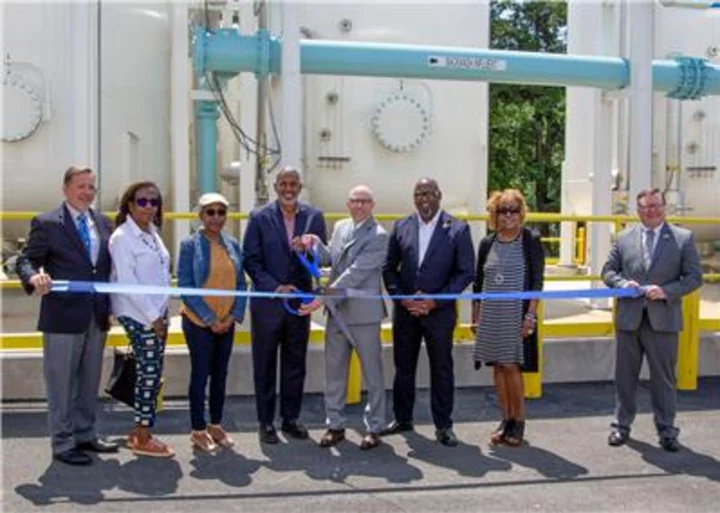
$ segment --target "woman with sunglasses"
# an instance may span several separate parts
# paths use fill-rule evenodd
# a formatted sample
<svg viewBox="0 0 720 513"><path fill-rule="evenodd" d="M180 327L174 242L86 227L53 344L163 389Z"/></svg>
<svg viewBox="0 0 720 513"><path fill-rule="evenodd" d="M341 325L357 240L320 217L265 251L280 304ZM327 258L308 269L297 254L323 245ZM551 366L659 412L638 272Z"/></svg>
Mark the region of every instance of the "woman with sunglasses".
<svg viewBox="0 0 720 513"><path fill-rule="evenodd" d="M182 327L189 350L191 365L191 373L189 389L190 415L192 431L190 439L193 446L205 452L214 452L220 447L231 447L234 443L221 425L226 391L227 371L233 343L235 324L243 321L247 298L242 296L236 297L230 296L183 296ZM217 193L208 193L201 196L198 203L201 229L181 242L178 270L178 286L183 287L245 291L246 287L241 250L238 241L222 232L226 220L229 203L225 197ZM206 422L205 412L206 386L210 378L209 410L210 422Z"/></svg>
<svg viewBox="0 0 720 513"><path fill-rule="evenodd" d="M537 314L538 300L490 300L473 302L472 322L476 327L476 342L474 352L475 368L479 368L482 361L493 367L495 384L502 415L500 426L491 435L491 444L505 444L516 447L522 445L525 428L525 410L522 371L538 372ZM474 293L493 293L500 292L538 291L543 289L544 253L539 236L524 226L527 207L524 196L516 189L505 189L491 195L487 207L490 217L487 225L493 232L480 242L474 287Z"/></svg>
<svg viewBox="0 0 720 513"><path fill-rule="evenodd" d="M164 352L168 328L168 311L169 295L115 294L111 297L113 313L125 330L130 340L136 362L136 372L134 428L128 436L128 446L134 454L155 457L172 457L175 451L150 434L155 422L157 396L161 382ZM118 213L116 217L116 228L109 241L109 249L112 259L111 281L123 284L150 285L166 287L170 285L170 256L158 232L162 224L162 196L156 184L148 181L131 184L121 197Z"/></svg>

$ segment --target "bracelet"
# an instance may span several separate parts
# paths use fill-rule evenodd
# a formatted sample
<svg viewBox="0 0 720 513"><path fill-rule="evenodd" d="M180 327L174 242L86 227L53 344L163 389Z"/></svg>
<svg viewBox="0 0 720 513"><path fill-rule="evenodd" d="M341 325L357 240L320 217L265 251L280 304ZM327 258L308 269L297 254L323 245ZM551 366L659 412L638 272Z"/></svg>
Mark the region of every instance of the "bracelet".
<svg viewBox="0 0 720 513"><path fill-rule="evenodd" d="M534 323L538 322L537 321L537 317L536 315L531 313L527 313L524 318L533 322Z"/></svg>

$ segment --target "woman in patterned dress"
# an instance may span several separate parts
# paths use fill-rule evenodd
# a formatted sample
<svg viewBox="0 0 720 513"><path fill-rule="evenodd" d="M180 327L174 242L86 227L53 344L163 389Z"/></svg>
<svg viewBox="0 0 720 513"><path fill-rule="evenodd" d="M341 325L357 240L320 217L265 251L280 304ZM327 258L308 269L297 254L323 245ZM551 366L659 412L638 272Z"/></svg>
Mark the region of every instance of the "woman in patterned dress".
<svg viewBox="0 0 720 513"><path fill-rule="evenodd" d="M525 426L525 410L522 371L537 372L538 358L536 329L538 300L491 300L474 302L472 323L476 326L476 341L474 355L477 369L482 361L493 367L495 384L503 420L491 436L491 444L504 443L511 446L520 446L523 441ZM485 237L480 244L473 292L514 292L530 290L543 290L544 255L539 236L523 226L528 207L523 196L517 189L506 189L492 194L487 205L490 218L488 224L493 233Z"/></svg>

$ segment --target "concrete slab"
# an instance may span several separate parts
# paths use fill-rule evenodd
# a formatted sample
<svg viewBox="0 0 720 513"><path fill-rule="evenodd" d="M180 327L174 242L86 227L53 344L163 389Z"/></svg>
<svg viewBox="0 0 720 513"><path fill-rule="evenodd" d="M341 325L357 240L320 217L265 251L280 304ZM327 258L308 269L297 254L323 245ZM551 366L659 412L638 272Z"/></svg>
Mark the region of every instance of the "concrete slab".
<svg viewBox="0 0 720 513"><path fill-rule="evenodd" d="M302 418L311 429L312 441L285 441L277 446L262 446L257 440L253 399L235 396L228 401L225 423L238 443L235 449L212 456L195 453L189 448L187 403L171 400L158 419L157 433L178 451L173 460L137 459L124 448L118 455L101 455L90 468L74 468L50 461L43 403L2 403L2 508L8 512L118 511L187 512L319 512L458 511L659 511L716 512L720 489L720 441L716 430L720 420L720 378L703 378L697 392L680 392L678 422L684 447L678 454L668 454L657 447L645 384L639 392L639 411L630 445L610 449L605 442L613 401L612 383L545 385L543 399L528 403L528 445L518 449L487 447L486 440L496 421L497 411L494 392L486 387L459 389L456 395L455 428L462 442L458 448L446 448L434 442L434 429L430 422L427 391L420 391L416 408L417 432L387 438L381 448L368 452L359 451L362 405L349 407L349 440L328 451L314 444L323 432L322 396L306 395ZM111 437L123 437L131 424L129 409L104 407L100 427Z"/></svg>

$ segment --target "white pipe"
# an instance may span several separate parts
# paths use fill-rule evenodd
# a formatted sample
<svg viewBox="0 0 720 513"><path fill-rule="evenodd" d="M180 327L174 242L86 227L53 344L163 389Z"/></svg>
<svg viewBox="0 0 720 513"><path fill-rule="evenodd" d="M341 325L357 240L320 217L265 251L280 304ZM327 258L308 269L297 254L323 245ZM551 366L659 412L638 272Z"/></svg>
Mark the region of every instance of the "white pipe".
<svg viewBox="0 0 720 513"><path fill-rule="evenodd" d="M188 31L188 4L179 3L172 6L171 84L171 145L172 157L171 164L172 210L176 212L185 212L190 211L190 191L191 187L190 166L190 104L189 89L191 88ZM174 222L174 242L175 254L179 255L179 242L190 233L190 223L186 221Z"/></svg>
<svg viewBox="0 0 720 513"><path fill-rule="evenodd" d="M282 73L280 77L281 97L282 125L280 129L282 149L281 166L291 165L304 168L302 138L304 124L303 113L303 101L304 93L302 76L300 72L300 3L292 1L282 2L282 30L283 38L281 67Z"/></svg>
<svg viewBox="0 0 720 513"><path fill-rule="evenodd" d="M258 81L252 74L242 74L239 79L241 92L239 106L239 111L236 118L247 134L257 134L258 119L256 115L258 102ZM245 153L240 159L243 164L240 172L239 207L241 212L248 213L253 209L256 203L255 174L258 159L254 153ZM244 34L254 34L258 27L257 19L253 12L253 2L243 2L240 6L240 31ZM245 223L241 223L241 234L244 230Z"/></svg>
<svg viewBox="0 0 720 513"><path fill-rule="evenodd" d="M652 179L652 133L653 121L652 62L654 51L654 3L630 1L628 5L628 36L631 82L629 87L630 97L630 157L628 211L634 212L636 196L640 191L651 187Z"/></svg>
<svg viewBox="0 0 720 513"><path fill-rule="evenodd" d="M68 143L72 147L71 153L75 163L89 165L99 173L103 173L97 161L97 147L99 130L98 123L97 101L98 97L97 68L98 59L97 50L97 35L99 30L97 21L97 5L95 1L71 4L72 13L71 36L73 55L71 62L73 69L72 78L73 104L72 132Z"/></svg>

